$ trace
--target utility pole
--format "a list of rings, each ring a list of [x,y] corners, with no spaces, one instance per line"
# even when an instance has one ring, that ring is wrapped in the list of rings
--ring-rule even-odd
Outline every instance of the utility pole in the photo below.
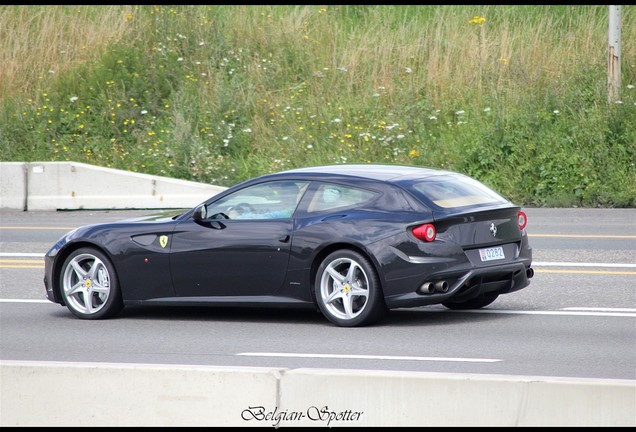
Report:
[[[620,100],[621,68],[621,6],[609,6],[609,32],[608,43],[609,47],[608,58],[608,101],[611,103]]]

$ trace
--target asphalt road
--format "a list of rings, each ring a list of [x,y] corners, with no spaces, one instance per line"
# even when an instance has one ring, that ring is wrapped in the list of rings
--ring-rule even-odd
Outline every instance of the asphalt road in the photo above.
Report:
[[[117,318],[104,321],[85,321],[74,318],[67,309],[44,300],[42,255],[66,231],[84,224],[132,217],[154,211],[96,211],[42,212],[0,211],[0,360],[72,361],[308,368],[368,369],[570,377],[636,379],[636,209],[525,209],[529,220],[527,228],[533,250],[535,275],[529,288],[503,296],[483,310],[457,312],[437,306],[392,311],[384,321],[372,327],[346,329],[333,326],[316,311],[206,307],[127,307]]]

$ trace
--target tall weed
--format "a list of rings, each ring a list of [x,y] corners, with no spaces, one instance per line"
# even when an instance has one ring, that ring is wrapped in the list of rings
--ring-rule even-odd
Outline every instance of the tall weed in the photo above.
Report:
[[[65,6],[0,6],[0,157],[4,161],[75,161],[228,186],[256,175],[299,166],[355,162],[411,164],[460,171],[476,177],[520,204],[542,206],[604,206],[631,207],[636,205],[636,67],[636,46],[625,42],[636,39],[635,6],[622,6],[622,100],[607,102],[608,6],[507,6],[503,5],[389,6],[384,5],[220,6],[103,6],[69,5]]]

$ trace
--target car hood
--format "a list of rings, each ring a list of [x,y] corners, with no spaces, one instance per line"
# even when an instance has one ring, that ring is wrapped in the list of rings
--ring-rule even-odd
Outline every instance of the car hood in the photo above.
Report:
[[[115,239],[114,228],[121,234],[130,236],[153,232],[163,224],[167,230],[171,230],[172,222],[188,210],[179,210],[171,209],[157,212],[142,216],[134,217],[112,222],[104,222],[84,225],[74,229],[63,235],[47,253],[46,255],[51,256],[55,255],[68,244],[78,242],[98,243],[104,245],[109,243]]]

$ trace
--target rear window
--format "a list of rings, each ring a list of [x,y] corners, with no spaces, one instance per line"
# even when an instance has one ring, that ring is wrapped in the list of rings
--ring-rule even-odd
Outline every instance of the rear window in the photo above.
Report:
[[[447,176],[446,175],[413,182],[409,188],[418,196],[426,201],[442,208],[455,208],[479,205],[486,205],[508,203],[506,199],[480,182],[467,176],[460,175],[456,176]]]

